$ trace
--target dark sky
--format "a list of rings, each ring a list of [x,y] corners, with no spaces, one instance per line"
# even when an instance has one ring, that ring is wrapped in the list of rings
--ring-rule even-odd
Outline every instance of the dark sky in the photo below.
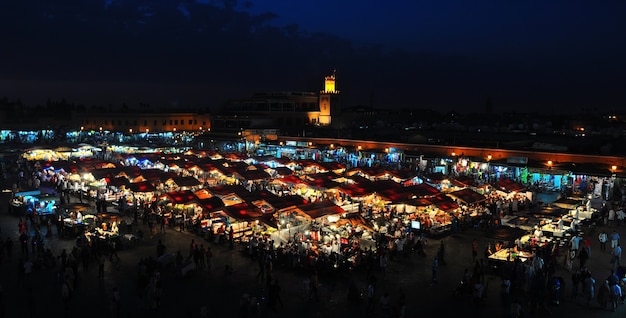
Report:
[[[315,91],[322,89],[323,77],[337,69],[337,87],[341,90],[343,106],[365,105],[381,108],[429,108],[442,111],[483,112],[486,99],[491,98],[496,111],[537,111],[558,113],[584,109],[619,110],[626,104],[626,36],[626,1],[609,0],[605,1],[561,0],[542,1],[392,0],[383,1],[329,0],[255,0],[251,1],[181,0],[26,0],[16,1],[0,0],[0,37],[3,41],[0,58],[0,95],[34,104],[63,98],[87,106],[127,103],[131,107],[145,102],[157,107],[206,108],[215,109],[229,98],[247,97],[258,91],[300,90]]]

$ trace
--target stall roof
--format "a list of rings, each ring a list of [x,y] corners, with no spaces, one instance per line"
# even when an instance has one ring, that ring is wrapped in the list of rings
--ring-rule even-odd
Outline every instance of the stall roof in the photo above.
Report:
[[[342,164],[338,162],[332,161],[334,162],[325,162],[321,163],[325,170],[332,171],[345,169],[346,168],[345,165]]]
[[[271,198],[264,199],[270,204],[277,210],[285,209],[289,207],[301,205],[309,203],[308,201],[301,196],[297,195],[288,195],[286,196]]]
[[[402,169],[400,170],[389,170],[388,173],[392,176],[399,179],[404,180],[408,180],[413,178],[417,176],[411,170],[407,169]]]
[[[350,196],[351,197],[361,197],[369,195],[373,193],[373,191],[364,187],[357,183],[358,184],[341,184],[338,186],[338,190]]]
[[[495,189],[508,192],[517,192],[524,191],[528,188],[527,187],[520,183],[514,181],[510,179],[503,179],[494,183],[493,186]]]
[[[411,186],[409,187],[417,197],[420,197],[431,196],[439,194],[440,192],[438,189],[426,183],[422,183],[417,185]]]
[[[341,176],[331,171],[327,171],[329,172],[323,172],[311,174],[306,175],[306,179],[315,180],[323,179],[326,180],[332,180],[336,179],[340,177]]]
[[[467,204],[471,204],[483,202],[487,199],[486,198],[485,196],[471,189],[467,188],[460,190],[449,193],[449,195],[456,198],[461,201],[462,201]]]
[[[271,177],[267,172],[261,169],[255,170],[245,170],[237,169],[236,172],[243,180],[252,181],[257,181],[270,179]]]
[[[274,167],[276,168],[272,168],[278,175],[285,176],[289,176],[293,175],[293,170],[287,167]]]
[[[182,187],[190,187],[197,186],[202,184],[203,183],[196,178],[192,176],[187,176],[183,177],[181,176],[177,176],[179,177],[172,178],[172,180],[177,186]]]
[[[451,180],[451,183],[457,185],[457,184],[463,187],[474,187],[478,186],[476,182],[472,177],[464,175],[461,175]]]
[[[443,175],[443,173],[439,172],[435,172],[437,173],[432,173],[425,176],[426,177],[424,178],[433,183],[439,183],[447,179],[447,176]]]
[[[196,200],[199,205],[205,210],[203,211],[211,212],[224,207],[225,205],[223,201],[219,197],[215,196],[213,196],[213,197],[201,199]]]
[[[209,190],[212,194],[217,195],[225,195],[235,193],[241,193],[245,190],[247,192],[246,188],[241,185],[219,185],[214,187],[210,187]]]
[[[316,219],[327,215],[338,214],[342,214],[346,211],[329,200],[324,200],[316,202],[305,204],[296,207],[305,213],[313,219]]]
[[[448,212],[454,210],[458,208],[458,206],[451,198],[444,194],[439,194],[437,195],[430,198],[430,199],[436,207],[444,211]]]
[[[118,188],[122,187],[123,186],[128,186],[129,183],[130,185],[130,180],[127,178],[123,176],[119,176],[121,177],[116,177],[111,179],[109,178],[105,178],[106,182],[108,186],[112,186]]]
[[[125,174],[127,177],[132,178],[136,177],[140,175],[141,175],[141,168],[137,166],[124,166],[118,168],[120,172]]]
[[[367,220],[357,213],[351,213],[341,218],[336,222],[338,226],[339,225],[343,225],[348,223],[355,228],[358,224],[364,228],[369,231],[374,232],[375,232],[372,227],[368,224]]]
[[[333,189],[341,186],[341,184],[337,182],[331,180],[325,179],[316,179],[312,180],[308,179],[305,178],[304,183],[306,184],[310,187],[320,189]]]
[[[239,153],[227,153],[222,156],[226,159],[234,161],[239,161],[244,160],[248,158],[248,156],[247,154]]]
[[[252,191],[243,190],[245,191],[239,191],[235,193],[239,196],[239,197],[245,201],[252,202],[250,201],[265,200],[274,200],[280,197],[267,190],[262,190]]]
[[[281,157],[279,158],[275,158],[271,160],[279,164],[284,165],[288,165],[294,162],[289,158],[285,157]]]
[[[117,177],[122,173],[121,169],[117,168],[102,168],[100,169],[95,169],[91,170],[91,175],[97,180],[105,179],[105,178],[109,179],[113,179]]]
[[[356,183],[360,184],[364,184],[368,182],[371,182],[371,180],[358,174],[354,174],[347,177],[347,179],[349,179]]]
[[[169,192],[162,195],[168,197],[172,203],[177,204],[187,204],[193,201],[196,201],[197,199],[196,195],[191,191],[189,190],[182,190],[184,191]]]
[[[288,175],[288,176],[277,179],[277,181],[279,181],[285,183],[298,184],[304,182],[299,177],[292,175]]]
[[[204,188],[196,191],[194,193],[198,199],[205,199],[213,197],[213,195],[208,189]]]
[[[165,180],[172,179],[178,176],[178,175],[172,172],[166,172],[162,170],[154,168],[155,169],[147,169],[141,170],[141,176],[146,180],[153,182],[161,182],[161,180]]]
[[[131,183],[127,186],[130,191],[139,193],[142,192],[151,192],[156,191],[156,188],[148,181],[143,181],[141,182]]]
[[[405,204],[410,205],[417,207],[421,207],[426,206],[433,205],[433,203],[430,199],[426,198],[415,198],[404,202]]]
[[[404,187],[400,184],[392,180],[377,180],[379,181],[369,182],[364,184],[363,187],[368,188],[374,192],[381,192],[390,189],[400,189]]]
[[[255,206],[244,202],[244,203],[237,204],[230,206],[226,207],[223,209],[229,216],[234,218],[238,220],[255,220],[261,218],[264,214]]]
[[[327,170],[325,166],[324,166],[319,162],[311,160],[305,159],[301,160],[298,160],[296,164],[303,168],[316,167],[321,170]]]
[[[349,169],[346,173],[346,175],[350,176],[354,174],[360,173],[371,177],[379,177],[390,173],[386,170],[381,168],[371,167],[357,167]]]
[[[417,186],[400,186],[398,187],[390,187],[379,191],[379,194],[390,201],[395,202],[399,202],[406,201],[418,196],[415,190]]]

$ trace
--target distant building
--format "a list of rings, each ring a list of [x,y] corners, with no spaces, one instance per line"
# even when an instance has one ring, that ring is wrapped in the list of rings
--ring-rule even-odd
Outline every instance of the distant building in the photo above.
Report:
[[[236,131],[252,129],[277,129],[287,132],[293,132],[302,131],[303,126],[307,125],[322,126],[329,126],[333,123],[332,118],[337,112],[339,92],[336,88],[336,76],[334,71],[333,74],[325,77],[324,88],[320,93],[301,91],[284,91],[257,93],[249,98],[235,99],[227,102],[212,120],[213,131]]]
[[[209,114],[204,114],[189,112],[137,112],[128,111],[124,112],[74,112],[71,125],[73,129],[86,131],[91,130],[97,131],[102,130],[118,132],[148,132],[197,131],[209,130],[211,127],[211,119]]]

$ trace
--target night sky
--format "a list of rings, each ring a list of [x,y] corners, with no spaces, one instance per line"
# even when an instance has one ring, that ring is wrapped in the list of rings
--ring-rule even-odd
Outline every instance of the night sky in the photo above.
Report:
[[[323,88],[323,77],[337,69],[337,87],[342,93],[343,106],[365,105],[380,108],[427,108],[441,111],[482,112],[487,99],[491,98],[495,111],[542,112],[558,113],[584,109],[619,110],[626,104],[626,36],[626,1],[482,1],[450,0],[444,1],[390,0],[386,1],[278,0],[230,1],[194,0],[54,0],[0,1],[0,37],[3,42],[0,52],[0,95],[32,104],[61,99],[88,106],[148,103],[155,107],[199,108],[216,110],[226,99],[247,97],[258,91],[302,90],[317,91]]]

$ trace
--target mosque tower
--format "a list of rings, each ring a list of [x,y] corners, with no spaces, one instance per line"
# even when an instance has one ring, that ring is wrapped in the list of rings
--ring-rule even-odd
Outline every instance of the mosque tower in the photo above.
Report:
[[[338,96],[339,92],[336,88],[336,70],[333,70],[333,74],[325,77],[324,86],[324,90],[320,91],[319,102],[319,107],[320,111],[319,118],[319,124],[323,126],[327,126],[331,125],[332,121],[332,115],[337,111],[335,110],[333,111],[331,107],[338,108]]]

